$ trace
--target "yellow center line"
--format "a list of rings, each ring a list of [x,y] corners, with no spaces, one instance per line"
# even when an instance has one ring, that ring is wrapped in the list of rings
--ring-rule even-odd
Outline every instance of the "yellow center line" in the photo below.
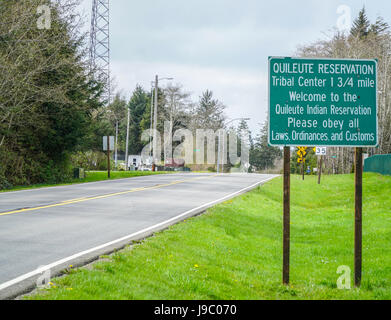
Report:
[[[22,209],[1,213],[0,212],[0,216],[15,214],[25,212],[33,211],[50,208],[62,206],[94,200],[107,198],[136,192],[156,189],[170,186],[187,182],[196,180],[212,178],[218,175],[212,175],[214,176],[202,177],[194,178],[176,181],[170,183],[152,186],[153,187],[145,187],[137,188],[121,192],[114,193],[98,196],[92,197],[76,198],[78,199],[67,200],[59,203],[37,207]]]
[[[66,203],[74,201],[86,199],[88,197],[81,197],[83,198],[79,198],[68,200],[63,201],[60,203]]]

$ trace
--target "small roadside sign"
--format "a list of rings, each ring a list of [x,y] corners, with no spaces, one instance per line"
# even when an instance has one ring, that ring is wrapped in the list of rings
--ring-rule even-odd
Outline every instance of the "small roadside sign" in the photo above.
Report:
[[[114,136],[110,136],[109,139],[110,151],[114,151],[115,144],[115,140]],[[108,144],[108,140],[107,136],[104,136],[103,139],[103,151],[108,151],[107,144]]]
[[[109,180],[111,176],[111,168],[110,151],[114,151],[114,147],[115,143],[114,140],[114,136],[104,136],[103,139],[103,150],[106,151],[107,151],[107,164],[108,176]]]
[[[315,152],[317,156],[326,156],[327,152],[327,147],[316,147],[316,151]]]

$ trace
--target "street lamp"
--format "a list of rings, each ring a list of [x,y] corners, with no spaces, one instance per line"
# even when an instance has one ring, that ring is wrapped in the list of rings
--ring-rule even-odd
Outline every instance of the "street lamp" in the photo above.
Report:
[[[222,140],[223,138],[222,145],[223,149],[222,150],[221,158],[222,172],[224,171],[224,162],[225,144],[225,135],[223,131],[223,135]],[[220,147],[221,141],[221,137],[220,139],[221,132],[219,133],[218,146],[217,173],[219,173],[220,161],[220,155],[221,145]],[[235,121],[247,121],[252,120],[249,118],[236,118],[229,121],[229,122],[225,124],[225,127],[234,122]]]
[[[153,125],[154,129],[153,134],[153,151],[156,155],[157,145],[157,135],[156,137],[157,131],[158,111],[158,85],[159,81],[166,80],[171,81],[174,79],[172,78],[160,78],[156,75],[154,84],[155,88],[155,95],[154,99],[155,103],[154,110],[154,118],[153,116],[154,121]],[[156,165],[155,161],[155,157],[153,155],[152,170],[153,171],[155,171],[155,165]],[[152,106],[151,104],[151,108],[152,110]]]

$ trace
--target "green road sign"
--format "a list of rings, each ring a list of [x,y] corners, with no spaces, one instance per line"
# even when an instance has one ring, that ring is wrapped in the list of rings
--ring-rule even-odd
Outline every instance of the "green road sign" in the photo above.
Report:
[[[294,58],[280,57],[269,57],[269,144],[277,146],[334,146],[357,147],[375,147],[378,143],[377,92],[377,60],[321,59]]]

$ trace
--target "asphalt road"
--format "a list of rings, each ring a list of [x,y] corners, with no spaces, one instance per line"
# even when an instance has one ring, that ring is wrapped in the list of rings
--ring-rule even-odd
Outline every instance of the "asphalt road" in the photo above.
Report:
[[[134,238],[141,237],[198,213],[215,204],[252,188],[261,183],[275,177],[271,175],[243,174],[220,175],[206,174],[169,174],[90,183],[41,189],[20,191],[0,194],[0,295],[11,288],[19,286],[19,290],[32,284],[26,282],[30,277],[37,276],[36,269],[42,266],[62,267],[77,262],[85,256],[96,256],[111,247],[119,247]]]

